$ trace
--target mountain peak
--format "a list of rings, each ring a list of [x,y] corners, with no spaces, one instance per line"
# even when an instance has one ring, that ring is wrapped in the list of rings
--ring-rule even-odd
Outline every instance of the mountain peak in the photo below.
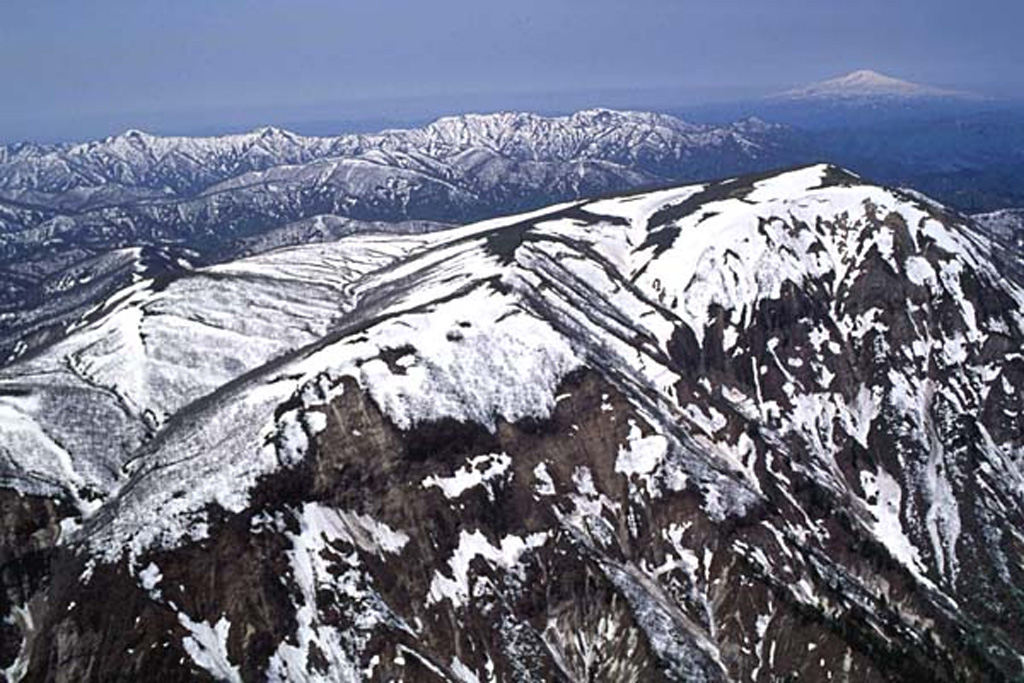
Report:
[[[135,141],[143,141],[153,139],[155,136],[142,130],[134,128],[130,128],[111,138],[112,140]]]
[[[895,84],[904,85],[911,84],[907,81],[900,79],[869,69],[862,69],[853,71],[848,74],[837,78],[836,80],[853,83],[857,83],[885,85],[891,85]]]
[[[860,69],[841,76],[786,91],[775,97],[783,99],[836,99],[934,97],[963,97],[964,93],[916,83],[868,69]]]
[[[113,679],[127,665],[143,679],[192,680],[203,670],[217,680],[414,679],[584,680],[763,680],[783,671],[820,681],[854,672],[857,680],[1007,680],[1019,678],[1024,641],[1013,627],[1023,622],[1020,463],[1024,293],[996,269],[968,223],[904,194],[859,181],[828,163],[789,170],[579,201],[424,235],[359,234],[139,281],[112,294],[78,328],[0,371],[0,509],[24,554],[4,565],[6,584],[35,591],[0,633],[21,648],[10,670],[35,680],[74,669],[77,678]],[[961,636],[986,630],[982,648]],[[536,614],[551,615],[538,634]]]
[[[299,138],[296,134],[289,130],[274,126],[262,126],[252,130],[249,135],[259,140],[270,141],[295,141]]]

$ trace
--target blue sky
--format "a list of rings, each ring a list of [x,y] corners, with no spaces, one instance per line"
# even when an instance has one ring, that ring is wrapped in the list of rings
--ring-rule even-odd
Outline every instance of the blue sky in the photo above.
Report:
[[[759,94],[865,67],[913,80],[990,92],[1022,91],[1024,3],[1013,0],[860,0],[842,3],[829,0],[631,1],[587,0],[378,0],[356,3],[320,0],[90,0],[37,0],[4,4],[0,18],[0,140],[96,136],[133,126],[168,132],[188,132],[310,120],[400,119],[468,109],[528,108],[553,109],[598,105],[685,104]]]

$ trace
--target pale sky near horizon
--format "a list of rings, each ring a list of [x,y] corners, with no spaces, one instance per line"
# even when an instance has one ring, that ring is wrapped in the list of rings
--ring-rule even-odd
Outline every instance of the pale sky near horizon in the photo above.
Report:
[[[729,2],[646,0],[463,0],[343,2],[323,0],[92,0],[36,0],[6,4],[0,19],[0,140],[74,138],[148,125],[169,132],[318,118],[388,118],[468,108],[572,107],[579,103],[629,105],[629,93],[669,91],[694,101],[773,91],[866,67],[923,83],[1002,93],[1023,90],[1024,43],[1017,36],[1024,22],[1024,3],[1008,0],[864,0],[843,3],[818,0],[733,0]]]

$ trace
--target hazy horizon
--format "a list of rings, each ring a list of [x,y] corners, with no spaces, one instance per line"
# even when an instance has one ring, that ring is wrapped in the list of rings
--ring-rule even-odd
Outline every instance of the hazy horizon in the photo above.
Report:
[[[115,0],[92,3],[33,3],[6,8],[0,31],[0,58],[10,67],[1,73],[0,141],[89,139],[135,127],[163,134],[221,133],[274,124],[322,134],[332,126],[372,129],[385,125],[408,125],[452,113],[511,109],[556,113],[594,106],[665,109],[752,98],[866,67],[912,81],[992,95],[1017,94],[1023,77],[1017,71],[1024,49],[1012,36],[1024,15],[1024,7],[982,0],[969,7],[951,0],[938,0],[926,8],[904,0],[867,0],[854,7],[825,7],[807,0],[784,0],[770,4],[741,0],[725,6],[645,0],[624,5],[606,0],[548,3],[532,0],[501,6],[457,0],[421,5],[393,0],[366,6],[349,6],[323,0],[200,3],[196,0],[156,5]]]

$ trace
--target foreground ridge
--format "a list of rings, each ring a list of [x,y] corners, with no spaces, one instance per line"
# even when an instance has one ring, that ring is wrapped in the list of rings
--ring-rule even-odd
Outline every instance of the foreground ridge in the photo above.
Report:
[[[1004,273],[972,222],[918,197],[873,185],[824,163],[758,176],[582,201],[425,235],[349,237],[137,282],[83,318],[68,335],[0,371],[0,473],[5,549],[2,664],[12,678],[216,680],[773,680],[999,680],[1021,675],[1024,567],[1024,417],[1024,296],[1018,276]]]

